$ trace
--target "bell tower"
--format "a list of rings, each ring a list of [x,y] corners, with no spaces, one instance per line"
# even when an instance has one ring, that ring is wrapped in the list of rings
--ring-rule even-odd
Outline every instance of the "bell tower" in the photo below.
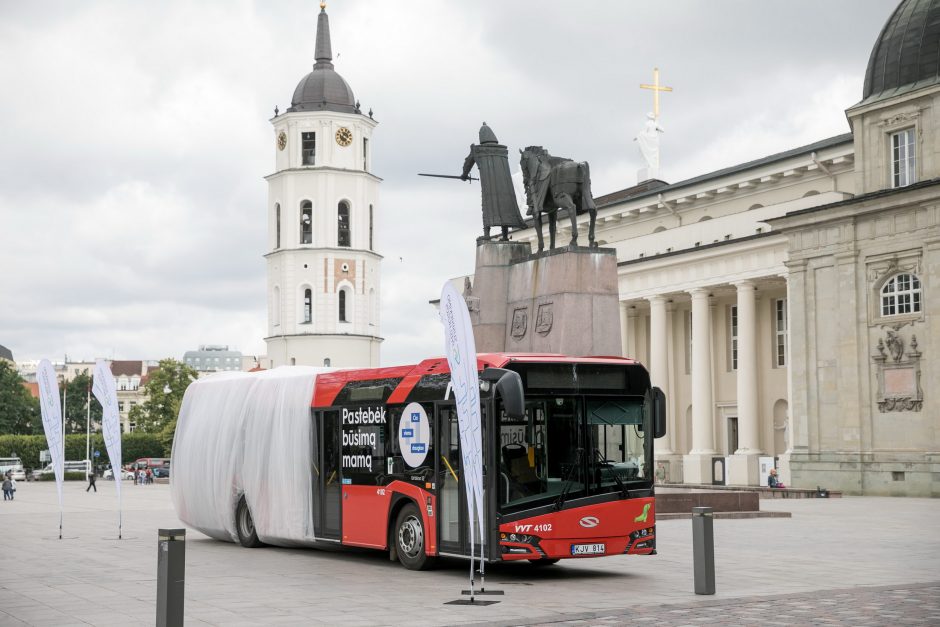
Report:
[[[272,118],[275,171],[266,177],[268,188],[267,292],[268,296],[267,367],[302,365],[344,367],[379,367],[381,337],[379,323],[380,273],[381,256],[375,250],[375,227],[380,179],[372,173],[371,140],[377,122],[369,115],[363,114],[348,83],[333,68],[328,14],[323,2],[318,17],[313,70],[299,81],[288,109]]]

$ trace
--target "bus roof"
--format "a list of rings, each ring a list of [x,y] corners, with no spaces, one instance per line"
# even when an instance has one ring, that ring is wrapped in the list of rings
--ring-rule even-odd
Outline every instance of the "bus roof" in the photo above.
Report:
[[[344,388],[351,382],[372,381],[395,382],[394,390],[385,402],[390,403],[402,403],[423,376],[449,374],[449,366],[445,357],[435,357],[424,360],[418,364],[380,368],[339,370],[317,375],[316,384],[311,406],[316,407],[330,407]],[[629,365],[640,363],[633,359],[616,356],[591,356],[575,357],[551,353],[479,353],[477,357],[477,369],[482,370],[487,367],[501,368],[510,363],[568,363],[591,364]]]

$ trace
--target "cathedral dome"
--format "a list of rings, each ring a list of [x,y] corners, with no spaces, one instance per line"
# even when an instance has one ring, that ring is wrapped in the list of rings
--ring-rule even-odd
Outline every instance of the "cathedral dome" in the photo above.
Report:
[[[328,16],[325,11],[325,6],[321,3],[321,11],[318,17],[316,40],[316,62],[312,71],[299,82],[294,92],[288,112],[303,111],[332,111],[352,113],[358,112],[354,95],[349,85],[333,68]]]
[[[872,49],[863,86],[863,100],[876,100],[898,95],[924,87],[940,83],[940,0],[903,0],[888,19]]]
[[[322,68],[315,69],[304,77],[298,84],[293,95],[289,112],[298,111],[335,111],[352,113],[356,111],[354,94],[347,82],[333,69]]]

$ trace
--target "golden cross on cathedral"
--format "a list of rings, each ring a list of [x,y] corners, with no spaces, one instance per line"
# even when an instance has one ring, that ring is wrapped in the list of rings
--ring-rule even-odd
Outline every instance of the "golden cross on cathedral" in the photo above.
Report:
[[[640,88],[652,90],[654,95],[654,107],[653,112],[656,119],[658,120],[659,116],[659,102],[660,92],[671,92],[674,90],[670,87],[662,86],[659,83],[659,72],[658,68],[654,68],[653,73],[653,85],[645,84],[641,84]]]

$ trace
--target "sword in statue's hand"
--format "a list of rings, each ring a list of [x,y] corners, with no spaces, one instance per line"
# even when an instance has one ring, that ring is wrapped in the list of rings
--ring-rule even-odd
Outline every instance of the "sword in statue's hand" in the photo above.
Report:
[[[460,180],[473,181],[479,180],[480,179],[470,176],[465,177],[457,175],[444,175],[436,174],[418,173],[419,176],[423,176],[439,178],[458,179]]]

